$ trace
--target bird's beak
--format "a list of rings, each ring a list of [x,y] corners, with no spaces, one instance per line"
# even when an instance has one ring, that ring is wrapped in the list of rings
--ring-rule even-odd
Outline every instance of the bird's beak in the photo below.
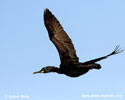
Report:
[[[33,72],[33,74],[41,73],[41,71],[35,71],[37,72]]]

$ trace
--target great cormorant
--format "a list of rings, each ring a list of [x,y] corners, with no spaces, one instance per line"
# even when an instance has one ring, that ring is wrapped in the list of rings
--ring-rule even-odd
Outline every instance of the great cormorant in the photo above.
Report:
[[[76,51],[71,40],[57,19],[49,10],[50,9],[45,9],[44,14],[44,23],[49,35],[50,40],[53,42],[57,49],[59,53],[60,59],[61,61],[60,68],[53,66],[51,66],[43,67],[40,71],[34,72],[34,74],[39,73],[43,73],[56,72],[60,74],[64,74],[71,77],[77,77],[86,73],[90,70],[93,69],[100,69],[101,67],[101,65],[96,63],[96,62],[104,59],[112,55],[117,54],[123,51],[123,50],[120,49],[119,46],[116,46],[115,50],[111,53],[103,57],[97,58],[83,63],[79,62],[79,59],[76,54]]]

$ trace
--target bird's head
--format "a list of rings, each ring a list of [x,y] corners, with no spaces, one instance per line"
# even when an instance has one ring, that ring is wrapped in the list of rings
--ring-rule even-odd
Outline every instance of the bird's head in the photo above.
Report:
[[[33,74],[42,73],[48,73],[47,67],[43,67],[40,71],[33,72]]]
[[[44,67],[39,71],[33,72],[33,74],[42,73],[54,72],[58,72],[58,68],[53,66],[46,66],[48,67]]]

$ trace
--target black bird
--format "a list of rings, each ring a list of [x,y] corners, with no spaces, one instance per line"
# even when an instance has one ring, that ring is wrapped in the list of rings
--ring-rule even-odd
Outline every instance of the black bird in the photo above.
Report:
[[[71,77],[77,77],[86,73],[90,70],[93,69],[100,69],[101,67],[101,65],[96,63],[96,62],[104,59],[112,55],[118,54],[119,53],[123,51],[123,50],[120,49],[119,46],[116,46],[115,50],[111,53],[103,57],[102,57],[88,61],[83,63],[79,62],[79,59],[76,54],[76,51],[71,40],[57,19],[49,10],[50,9],[45,9],[44,14],[44,23],[48,32],[50,40],[53,42],[57,49],[59,53],[60,59],[61,61],[60,68],[54,66],[50,66],[44,67],[39,71],[33,73],[35,74],[38,73],[42,73],[57,72],[59,74],[64,74]]]

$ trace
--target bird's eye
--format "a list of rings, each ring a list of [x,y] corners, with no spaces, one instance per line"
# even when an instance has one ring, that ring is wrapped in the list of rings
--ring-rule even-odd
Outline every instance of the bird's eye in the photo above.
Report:
[[[42,70],[41,69],[41,73],[44,73],[46,71]]]

